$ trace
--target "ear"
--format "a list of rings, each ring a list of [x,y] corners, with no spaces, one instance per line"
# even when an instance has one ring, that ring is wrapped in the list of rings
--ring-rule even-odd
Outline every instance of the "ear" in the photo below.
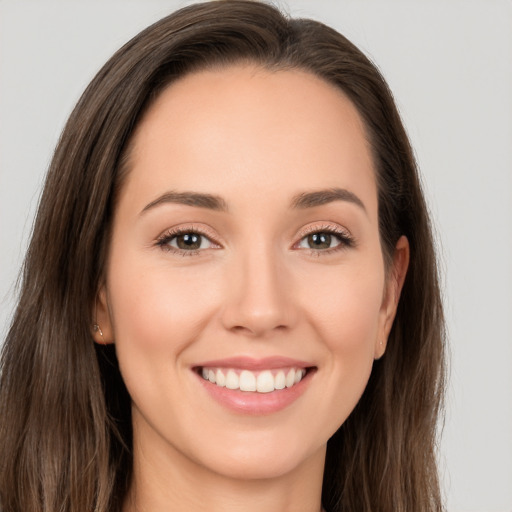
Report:
[[[105,285],[102,285],[99,290],[93,308],[93,314],[94,324],[92,327],[92,333],[94,341],[99,344],[104,345],[114,343],[114,339],[110,311],[108,305],[108,296]]]
[[[388,272],[380,313],[379,332],[375,347],[375,359],[382,357],[385,351],[389,334],[391,330],[396,313],[400,296],[405,279],[409,263],[410,251],[408,239],[404,236],[401,236],[396,244],[391,267]]]

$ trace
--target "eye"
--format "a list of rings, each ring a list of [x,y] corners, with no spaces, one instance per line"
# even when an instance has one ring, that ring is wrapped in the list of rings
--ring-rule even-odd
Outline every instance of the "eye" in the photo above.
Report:
[[[310,234],[302,239],[299,244],[299,248],[320,249],[327,249],[335,247],[341,243],[339,239],[335,236],[330,233],[326,232],[319,232]]]
[[[216,244],[206,235],[193,229],[187,229],[185,230],[177,230],[165,233],[157,240],[157,245],[168,250],[183,254],[194,254],[201,250],[220,247]]]
[[[296,246],[297,248],[311,250],[321,252],[330,252],[330,249],[334,251],[348,247],[352,247],[354,244],[352,237],[345,231],[340,228],[329,227],[327,228],[323,228],[312,230],[304,236],[301,239]]]
[[[197,250],[203,248],[203,249],[209,246],[209,240],[204,236],[198,233],[191,232],[189,233],[184,233],[176,235],[167,243],[172,247],[174,247],[183,250]]]

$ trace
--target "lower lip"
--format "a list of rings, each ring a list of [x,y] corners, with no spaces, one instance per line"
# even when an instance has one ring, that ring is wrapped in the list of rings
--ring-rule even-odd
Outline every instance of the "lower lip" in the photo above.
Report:
[[[300,382],[288,388],[267,393],[249,392],[234,390],[218,386],[205,379],[201,376],[194,372],[204,388],[210,395],[214,399],[222,405],[235,412],[250,415],[261,415],[274,413],[284,409],[289,406],[299,398],[304,392],[310,383],[313,371],[309,370]]]

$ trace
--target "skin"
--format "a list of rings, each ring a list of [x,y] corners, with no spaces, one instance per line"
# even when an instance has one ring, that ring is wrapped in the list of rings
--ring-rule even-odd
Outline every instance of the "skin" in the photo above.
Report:
[[[385,269],[378,229],[377,196],[374,167],[360,117],[351,102],[337,89],[304,71],[292,70],[271,72],[252,65],[193,73],[170,85],[150,108],[138,126],[132,142],[129,172],[116,208],[105,284],[98,293],[97,314],[104,338],[95,332],[96,342],[115,343],[121,371],[133,401],[134,454],[134,481],[124,510],[294,511],[319,512],[323,469],[327,439],[342,425],[357,403],[367,383],[374,359],[383,355],[408,264],[409,252],[406,238],[398,240],[392,269]],[[228,409],[211,398],[191,368],[200,361],[237,356],[266,357],[280,355],[307,361],[316,367],[303,394],[289,406],[273,414],[247,415]],[[165,201],[143,210],[167,191],[210,193],[223,198],[227,212]],[[309,208],[293,208],[290,204],[297,194],[332,188],[346,189],[362,201],[337,200]],[[162,235],[177,227],[206,234],[201,249],[192,253],[176,248],[176,237],[161,245]],[[353,241],[348,244],[332,235],[330,249],[311,248],[307,236],[310,231],[338,230]]]

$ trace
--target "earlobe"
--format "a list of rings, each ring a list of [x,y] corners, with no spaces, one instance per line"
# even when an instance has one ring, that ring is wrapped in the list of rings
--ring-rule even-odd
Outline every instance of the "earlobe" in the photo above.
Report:
[[[395,317],[401,293],[409,265],[410,251],[408,239],[404,236],[401,236],[396,244],[391,267],[389,270],[381,311],[381,325],[375,348],[375,359],[378,359],[384,355],[386,348],[388,337],[392,327]]]
[[[95,342],[102,345],[114,343],[114,340],[112,327],[108,305],[107,294],[104,284],[99,290],[93,307],[93,316],[92,335]]]
[[[378,344],[376,344],[374,358],[376,360],[380,359],[384,354],[385,352],[386,346],[383,340],[381,338],[379,341],[378,339]]]

